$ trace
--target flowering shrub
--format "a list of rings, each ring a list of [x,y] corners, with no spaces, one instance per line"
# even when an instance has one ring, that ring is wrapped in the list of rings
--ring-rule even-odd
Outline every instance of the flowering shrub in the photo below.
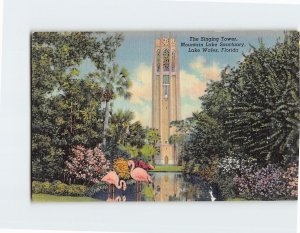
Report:
[[[234,176],[240,172],[243,171],[247,171],[249,172],[255,170],[257,167],[257,160],[254,158],[250,157],[246,159],[240,159],[235,157],[229,156],[220,159],[217,167],[218,171],[219,174],[229,176]]]
[[[287,190],[291,197],[293,198],[297,198],[298,196],[298,167],[296,163],[292,163],[290,167],[288,167],[286,172],[285,173],[283,177],[286,181],[287,185]]]
[[[258,164],[255,158],[240,159],[233,157],[226,157],[219,160],[218,168],[218,172],[216,179],[222,192],[222,194],[225,198],[237,196],[235,194],[247,199],[258,199],[267,200],[282,199],[297,198],[298,180],[298,168],[296,164],[293,164],[288,167],[286,171],[282,168],[273,164],[270,164],[263,168],[258,168]]]
[[[93,150],[84,148],[83,146],[77,146],[71,150],[73,153],[69,156],[67,161],[65,162],[66,166],[65,173],[69,179],[69,180],[73,179],[78,182],[91,183],[95,183],[93,184],[99,183],[101,175],[105,174],[109,168],[110,163],[105,157],[102,151],[97,147]]]
[[[284,178],[284,171],[283,169],[272,164],[270,164],[265,167],[257,170],[258,171],[253,172],[249,170],[242,171],[242,175],[234,177],[234,182],[235,182],[240,196],[249,199],[254,199],[271,200],[283,198],[287,198],[289,196],[287,188],[287,183]]]
[[[126,160],[123,158],[117,158],[119,159],[115,159],[113,163],[113,168],[116,172],[119,175],[120,179],[124,179],[126,180],[130,178],[130,173],[127,160]]]
[[[224,199],[233,198],[235,198],[239,192],[238,192],[237,188],[238,188],[233,178],[238,175],[246,171],[250,174],[254,172],[257,168],[257,160],[254,158],[248,157],[250,158],[239,158],[231,156],[226,156],[228,157],[220,158],[217,167],[217,174],[215,177],[215,182],[217,182],[219,187],[221,191],[221,194]]]
[[[134,161],[135,165],[135,167],[139,167],[144,169],[148,171],[149,170],[153,170],[154,167],[151,165],[146,163],[142,160],[136,160],[138,161]]]

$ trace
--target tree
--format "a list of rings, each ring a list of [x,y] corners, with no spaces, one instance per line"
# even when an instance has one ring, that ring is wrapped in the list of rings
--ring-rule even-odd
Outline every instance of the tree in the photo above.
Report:
[[[177,158],[175,158],[178,164],[182,164],[182,156],[185,152],[186,145],[188,142],[190,138],[191,131],[195,125],[195,121],[193,117],[191,117],[183,120],[175,121],[171,121],[170,126],[175,128],[175,133],[169,137],[169,143],[173,145],[174,145],[175,148],[177,152]]]
[[[201,102],[201,106],[203,110],[204,111],[211,117],[217,120],[220,124],[224,125],[229,113],[229,107],[232,101],[231,96],[229,84],[231,81],[232,77],[229,75],[230,71],[230,67],[226,67],[221,73],[221,80],[219,81],[211,81],[211,82],[207,84],[207,88],[205,91],[205,95],[204,95],[199,98]]]
[[[95,73],[89,75],[98,81],[101,85],[103,90],[103,96],[105,103],[105,114],[103,130],[103,136],[102,145],[98,144],[104,149],[106,148],[107,140],[107,133],[109,129],[110,110],[110,106],[113,100],[117,97],[122,97],[125,99],[129,99],[131,96],[131,92],[130,94],[129,89],[132,84],[129,78],[128,72],[124,67],[120,70],[118,65],[112,64],[111,66],[107,66],[104,70],[95,72]]]
[[[148,128],[147,130],[146,128],[146,140],[148,144],[155,146],[160,142],[160,137],[159,133],[157,129]]]
[[[108,132],[107,133],[108,142],[109,146],[113,141],[113,144],[120,144],[125,145],[128,141],[129,130],[131,125],[134,118],[134,116],[133,112],[129,111],[117,110],[116,112],[112,114],[111,119],[111,126]]]
[[[107,155],[109,159],[114,159],[122,156],[126,158],[131,157],[137,157],[141,148],[142,148],[145,143],[145,131],[143,127],[139,121],[133,122],[134,116],[133,112],[129,111],[118,110],[114,113],[112,113],[110,127],[107,133],[106,155]]]
[[[146,135],[145,142],[146,140],[146,145],[149,145],[149,147],[143,149],[145,150],[141,153],[143,154],[147,153],[150,155],[151,155],[152,164],[155,165],[155,156],[160,153],[160,146],[159,148],[160,137],[159,133],[157,129],[149,128],[147,128],[146,131]],[[146,151],[148,150],[149,152]]]
[[[78,65],[84,60],[88,58],[97,64],[97,68],[102,69],[114,58],[116,50],[120,45],[122,38],[122,34],[116,34],[76,32],[69,33],[61,32],[57,33],[53,32],[38,32],[32,34],[31,58],[32,90],[31,96],[32,106],[32,178],[44,180],[47,179],[53,180],[62,178],[63,172],[64,162],[72,147],[75,143],[85,138],[84,134],[92,133],[91,140],[85,140],[85,144],[90,145],[94,144],[93,140],[98,140],[102,133],[97,136],[92,132],[100,126],[101,112],[99,108],[95,109],[96,105],[99,106],[103,99],[98,95],[102,95],[101,90],[94,81],[81,78],[78,68]]]
[[[199,164],[204,167],[210,164],[211,161],[216,158],[225,156],[227,151],[227,143],[224,136],[224,132],[222,126],[219,125],[217,121],[209,116],[205,112],[193,113],[194,122],[194,126],[191,131],[188,141],[184,144],[184,150],[183,161],[192,165]]]
[[[129,128],[126,140],[125,145],[128,144],[132,146],[136,146],[139,149],[141,149],[145,143],[145,139],[146,135],[145,130],[142,125],[140,121],[137,121],[133,123],[129,126]]]
[[[259,48],[254,48],[252,53],[244,56],[244,61],[241,62],[238,68],[231,70],[229,74],[230,78],[229,84],[230,88],[231,102],[227,109],[228,113],[225,126],[228,133],[229,139],[232,145],[245,155],[256,157],[261,163],[274,162],[272,163],[289,162],[293,161],[297,158],[298,152],[298,137],[299,139],[298,127],[300,119],[299,108],[299,32],[286,33],[284,41],[276,44],[273,48],[266,48],[262,42]]]
[[[141,154],[144,161],[148,162],[154,158],[157,152],[156,148],[152,145],[146,144],[141,148]]]

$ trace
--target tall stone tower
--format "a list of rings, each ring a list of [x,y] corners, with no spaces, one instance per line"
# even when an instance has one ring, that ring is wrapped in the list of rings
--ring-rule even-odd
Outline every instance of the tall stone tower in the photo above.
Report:
[[[180,81],[179,72],[178,51],[175,39],[170,37],[168,38],[155,39],[152,73],[152,127],[158,130],[161,138],[160,147],[160,153],[156,159],[156,164],[167,164],[172,165],[177,164],[177,151],[175,146],[169,143],[169,137],[175,132],[175,128],[170,126],[170,122],[180,119]]]

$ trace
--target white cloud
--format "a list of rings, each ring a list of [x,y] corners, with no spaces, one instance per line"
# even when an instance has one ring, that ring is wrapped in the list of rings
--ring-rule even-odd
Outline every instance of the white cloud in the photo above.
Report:
[[[139,121],[143,124],[142,125],[151,127],[152,112],[151,105],[152,104],[148,104],[144,103],[146,104],[138,104],[134,106],[135,121]]]
[[[193,112],[201,111],[200,110],[200,101],[198,101],[196,105],[196,103],[185,103],[183,102],[181,106],[181,118],[184,119],[188,117],[191,117]]]
[[[205,91],[207,82],[202,80],[198,79],[196,75],[186,72],[188,71],[182,70],[180,72],[180,91],[181,97],[188,97],[194,100],[199,100],[197,99],[205,93]]]
[[[140,63],[134,73],[134,75],[133,84],[129,91],[133,94],[130,100],[132,103],[141,104],[145,101],[151,101],[152,95],[152,71],[151,67],[143,63]]]
[[[206,78],[205,79],[216,81],[220,80],[221,79],[220,75],[221,69],[218,63],[214,61],[213,62],[211,65],[209,64],[208,63],[204,57],[200,56],[197,57],[197,58],[192,61],[189,65],[193,70],[202,75]]]
[[[128,107],[134,112],[135,116],[135,121],[140,121],[145,126],[151,126],[151,112],[152,90],[152,70],[151,66],[147,65],[144,63],[140,63],[134,71],[132,79],[132,86],[129,91],[132,93],[132,97],[130,98],[130,102]]]
[[[207,89],[207,83],[211,80],[215,81],[220,80],[220,75],[221,69],[218,63],[214,62],[210,65],[209,65],[204,57],[199,56],[192,61],[189,65],[193,72],[189,72],[185,70],[180,70],[181,90],[181,115],[182,119],[192,116],[192,112],[200,111],[200,102],[199,97],[205,94],[205,90]],[[201,76],[206,79],[200,79]]]

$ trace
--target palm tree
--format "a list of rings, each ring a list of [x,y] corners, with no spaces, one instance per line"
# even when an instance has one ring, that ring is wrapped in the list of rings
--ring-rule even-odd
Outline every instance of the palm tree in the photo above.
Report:
[[[124,110],[117,110],[117,112],[112,115],[111,120],[111,124],[112,126],[111,131],[115,139],[115,142],[120,144],[125,145],[126,144],[128,135],[132,120],[134,119],[134,113],[128,110],[122,111]]]
[[[123,97],[125,99],[129,99],[131,96],[131,92],[130,94],[129,89],[132,84],[129,78],[128,72],[124,67],[120,70],[118,64],[114,64],[107,67],[101,72],[97,72],[90,75],[99,82],[101,87],[103,90],[103,98],[105,102],[105,113],[103,131],[103,135],[102,146],[100,142],[98,147],[105,149],[107,142],[107,132],[109,128],[110,108],[112,102],[115,98],[119,97]]]

